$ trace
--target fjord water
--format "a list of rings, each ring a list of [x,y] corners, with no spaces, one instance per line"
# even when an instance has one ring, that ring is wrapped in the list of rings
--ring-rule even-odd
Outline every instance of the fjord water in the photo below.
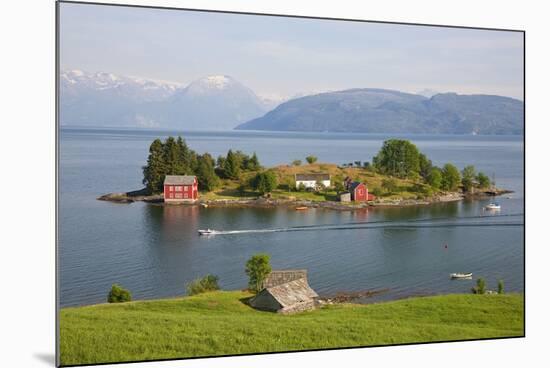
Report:
[[[186,283],[209,272],[218,275],[223,289],[241,289],[246,287],[245,261],[257,252],[269,252],[275,269],[307,268],[311,286],[322,296],[342,291],[389,290],[366,301],[443,293],[469,292],[477,277],[485,277],[489,289],[496,289],[497,280],[503,279],[506,291],[523,291],[524,260],[523,193],[523,138],[504,136],[402,136],[413,142],[438,165],[450,162],[461,168],[470,163],[496,179],[497,185],[515,191],[511,196],[498,198],[503,210],[495,214],[482,210],[489,201],[467,201],[409,208],[374,208],[353,212],[342,212],[318,209],[304,211],[282,208],[273,209],[205,208],[194,206],[161,206],[142,203],[120,204],[95,200],[101,194],[141,189],[141,166],[145,163],[150,142],[157,137],[182,134],[191,148],[201,153],[207,151],[216,157],[231,148],[257,153],[263,166],[287,163],[313,153],[322,162],[342,163],[371,160],[388,136],[376,135],[305,133],[234,132],[184,133],[144,130],[114,130],[63,128],[60,133],[59,193],[59,252],[60,304],[66,306],[103,303],[112,283],[118,283],[131,290],[135,299],[163,298],[184,295]],[[229,231],[252,230],[211,237],[198,237],[198,228],[209,228]],[[474,272],[473,280],[449,280],[451,272]],[[257,231],[276,228],[280,231]]]

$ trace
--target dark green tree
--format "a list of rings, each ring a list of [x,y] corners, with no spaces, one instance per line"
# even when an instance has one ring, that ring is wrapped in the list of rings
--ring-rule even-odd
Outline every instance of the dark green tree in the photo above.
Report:
[[[442,172],[442,183],[441,188],[448,191],[456,191],[461,180],[460,172],[453,164],[448,163],[443,166]]]
[[[219,156],[218,157],[216,162],[216,166],[222,169],[223,169],[223,166],[224,168],[226,158],[221,155]]]
[[[464,191],[468,192],[473,190],[473,189],[475,185],[476,174],[475,167],[472,165],[467,165],[462,171],[462,183]]]
[[[420,154],[416,146],[409,141],[396,139],[385,140],[382,148],[373,159],[373,163],[378,171],[384,174],[395,176],[401,178],[413,178],[418,176],[420,169]]]
[[[239,159],[238,155],[235,155],[232,150],[229,150],[227,154],[223,169],[226,177],[232,179],[238,179],[239,176],[241,171],[241,163]]]
[[[499,280],[498,282],[498,286],[496,287],[498,287],[497,292],[499,294],[504,294],[504,284],[503,280]]]
[[[423,180],[427,182],[428,178],[431,173],[433,166],[431,160],[429,160],[425,154],[421,153],[419,155],[419,173]]]
[[[306,157],[306,162],[307,160],[308,164],[312,164],[316,162],[317,161],[317,157],[312,155]]]
[[[275,174],[271,171],[265,171],[260,173],[256,174],[251,183],[253,188],[263,194],[269,193],[273,191],[277,186],[277,178]]]
[[[253,256],[246,262],[245,272],[249,277],[249,289],[257,293],[257,292],[261,291],[262,285],[267,276],[271,273],[270,256],[264,253],[260,253]]]
[[[164,159],[164,149],[163,144],[160,139],[155,139],[151,144],[149,148],[149,154],[146,166],[143,167],[143,184],[146,185],[147,190],[151,193],[155,193],[162,192],[163,188],[164,177],[165,177],[167,170]]]
[[[202,155],[198,156],[197,161],[196,175],[198,180],[199,190],[204,191],[211,191],[215,189],[219,184],[219,179],[215,172],[214,165],[214,159],[207,152]]]
[[[182,175],[186,174],[184,165],[181,160],[180,151],[180,147],[174,138],[170,136],[166,140],[163,146],[164,150],[164,160],[166,167],[166,171],[167,175]]]
[[[302,163],[302,161],[300,160],[293,160],[292,163],[293,166],[300,166]]]
[[[196,154],[194,151],[190,150],[185,141],[181,136],[178,136],[176,142],[178,157],[178,170],[182,170],[184,174],[191,174],[193,170],[193,159]]]
[[[476,179],[479,188],[486,188],[490,187],[491,183],[490,179],[488,176],[481,172],[480,171],[477,175]]]
[[[256,171],[261,169],[261,167],[257,156],[255,152],[253,154],[247,161],[246,169],[252,171]]]
[[[442,174],[441,170],[437,167],[433,167],[430,172],[430,173],[427,178],[427,183],[432,187],[437,190],[441,189],[442,181]]]

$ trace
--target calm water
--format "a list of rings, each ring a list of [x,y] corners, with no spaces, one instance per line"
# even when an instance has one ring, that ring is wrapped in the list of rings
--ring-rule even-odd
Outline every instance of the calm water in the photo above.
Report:
[[[389,288],[377,299],[388,299],[416,295],[459,292],[468,292],[475,282],[475,277],[485,277],[490,288],[496,289],[497,279],[503,279],[507,291],[523,291],[523,141],[521,137],[446,136],[407,136],[438,165],[450,161],[461,168],[469,163],[490,175],[495,174],[498,185],[515,191],[510,198],[501,198],[500,216],[487,216],[482,207],[489,201],[462,202],[403,209],[372,209],[354,212],[339,212],[327,210],[296,211],[285,209],[221,209],[180,206],[163,207],[141,203],[121,204],[97,201],[96,197],[102,194],[141,188],[141,166],[145,163],[149,144],[154,138],[167,136],[171,132],[63,129],[60,135],[60,192],[59,233],[60,301],[62,306],[102,303],[112,283],[119,283],[130,289],[136,299],[178,296],[185,293],[185,283],[207,273],[218,274],[223,289],[239,289],[247,286],[244,264],[251,255],[262,251],[271,254],[273,268],[307,268],[311,285],[321,296],[341,291],[358,291]],[[215,156],[226,153],[229,148],[257,153],[264,166],[287,163],[311,154],[318,156],[320,161],[340,163],[372,159],[387,136],[375,135],[228,132],[224,133],[193,133],[183,134],[191,148],[201,153],[207,151]],[[199,228],[234,230],[280,229],[275,232],[245,232],[208,238],[196,236]],[[450,281],[448,273],[474,272],[474,280]]]

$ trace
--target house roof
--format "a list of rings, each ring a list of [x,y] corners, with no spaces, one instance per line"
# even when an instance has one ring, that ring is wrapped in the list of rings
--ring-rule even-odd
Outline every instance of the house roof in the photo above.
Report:
[[[167,185],[190,185],[194,184],[196,176],[186,175],[166,175],[165,177],[164,184]]]
[[[305,278],[301,278],[286,283],[264,289],[265,291],[272,295],[283,308],[293,305],[297,303],[309,300],[319,296],[314,290],[310,288]]]
[[[286,270],[272,270],[266,278],[262,284],[264,288],[272,287],[281,284],[302,278],[307,278],[307,269],[288,269]]]
[[[310,174],[295,174],[295,180],[298,181],[315,181],[319,180],[323,181],[326,180],[330,180],[330,174],[320,173],[312,173]]]
[[[359,185],[363,184],[363,183],[355,181],[350,184],[349,189],[350,191],[354,191]]]

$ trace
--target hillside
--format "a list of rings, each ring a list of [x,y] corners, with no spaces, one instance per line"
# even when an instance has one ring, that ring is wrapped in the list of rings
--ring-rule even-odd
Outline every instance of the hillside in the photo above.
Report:
[[[419,95],[390,90],[366,88],[324,93],[299,98],[283,103],[265,115],[240,125],[235,129],[244,130],[294,131],[319,132],[348,132],[402,134],[523,134],[523,102],[507,97],[487,95],[461,95],[454,93],[435,94],[429,98]]]
[[[62,309],[60,315],[60,338],[61,364],[66,365],[205,356],[360,346],[518,336],[524,336],[523,297],[518,294],[494,295],[450,295],[407,299],[368,305],[350,304],[329,305],[317,310],[294,315],[282,315],[254,310],[242,302],[251,295],[244,292],[214,292],[196,296],[172,299],[100,305]]]

